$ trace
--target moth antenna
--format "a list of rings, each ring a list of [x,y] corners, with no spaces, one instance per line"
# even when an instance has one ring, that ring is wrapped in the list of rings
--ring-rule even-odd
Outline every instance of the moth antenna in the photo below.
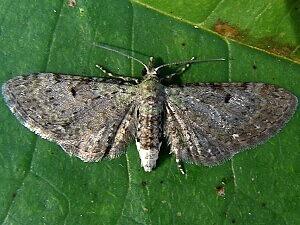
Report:
[[[155,68],[155,70],[156,72],[162,68],[168,66],[179,65],[184,64],[199,63],[205,62],[220,61],[226,61],[226,59],[222,58],[211,59],[203,60],[194,60],[194,57],[190,60],[175,62],[164,64]]]
[[[148,74],[150,71],[147,65],[146,65],[140,60],[134,57],[127,54],[116,49],[103,44],[97,44],[93,43],[94,46],[110,51],[115,52],[113,53],[117,53],[130,59],[132,59],[139,63],[143,65],[143,66],[146,70]]]

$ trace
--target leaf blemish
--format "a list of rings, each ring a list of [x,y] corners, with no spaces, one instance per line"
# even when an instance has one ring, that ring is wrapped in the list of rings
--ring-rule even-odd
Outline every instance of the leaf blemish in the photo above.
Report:
[[[76,5],[76,0],[68,0],[68,6],[71,7],[75,7]]]
[[[226,37],[232,38],[234,39],[240,35],[238,29],[237,29],[229,24],[225,21],[218,20],[215,24],[213,29],[218,33]]]
[[[147,182],[146,181],[142,181],[141,184],[143,187],[147,186]]]

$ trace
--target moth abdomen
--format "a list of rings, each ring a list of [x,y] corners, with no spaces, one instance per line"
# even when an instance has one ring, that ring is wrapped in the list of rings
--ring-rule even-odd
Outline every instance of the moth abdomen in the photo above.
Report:
[[[162,116],[164,100],[163,97],[163,86],[155,79],[146,79],[140,85],[140,90],[141,94],[138,99],[139,103],[138,118],[137,137],[136,142],[138,150],[141,160],[141,165],[145,171],[151,171],[155,167],[159,152],[161,144],[162,130]]]

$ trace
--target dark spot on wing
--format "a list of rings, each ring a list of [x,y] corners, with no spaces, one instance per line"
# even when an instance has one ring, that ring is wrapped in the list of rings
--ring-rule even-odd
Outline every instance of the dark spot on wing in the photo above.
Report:
[[[229,103],[229,99],[230,100],[232,96],[228,93],[227,93],[224,99],[225,104],[226,103]]]
[[[75,89],[72,87],[71,90],[72,96],[75,97],[77,93]]]

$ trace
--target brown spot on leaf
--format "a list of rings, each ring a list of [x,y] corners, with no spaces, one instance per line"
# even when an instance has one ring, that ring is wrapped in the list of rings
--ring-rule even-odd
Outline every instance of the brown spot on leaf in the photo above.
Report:
[[[239,36],[239,32],[237,28],[224,21],[219,20],[215,23],[214,27],[214,31],[215,31],[220,34],[226,37],[232,38],[235,39]]]
[[[77,3],[76,4],[76,0],[68,0],[68,6],[71,7],[75,7]]]
[[[218,196],[223,197],[225,196],[225,186],[223,185],[219,185],[221,186],[216,187],[216,192]]]
[[[228,38],[236,40],[258,48],[263,49],[276,55],[286,56],[284,57],[290,58],[298,62],[300,62],[299,52],[297,51],[297,47],[286,43],[280,43],[280,42],[276,40],[277,36],[271,37],[265,37],[261,38],[250,36],[248,31],[246,29],[242,30],[237,26],[229,23],[229,22],[218,19],[214,25],[213,25],[212,29],[219,34]]]
[[[300,62],[299,56],[297,59],[296,55],[293,54],[295,49],[292,45],[280,43],[275,40],[275,37],[266,37],[264,38],[258,39],[256,42],[256,46],[260,48],[264,49],[269,52],[271,52],[277,55],[282,55],[286,57],[296,59],[296,61]]]

